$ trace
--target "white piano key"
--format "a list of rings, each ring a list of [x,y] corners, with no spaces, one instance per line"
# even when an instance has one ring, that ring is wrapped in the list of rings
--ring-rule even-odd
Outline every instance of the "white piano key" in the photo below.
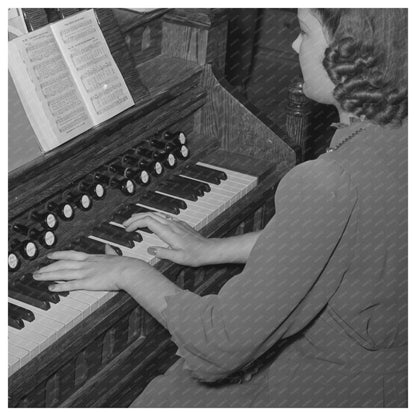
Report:
[[[30,361],[30,351],[21,347],[17,345],[11,345],[12,350],[14,355],[19,359],[19,365],[20,367],[24,365],[28,362]]]
[[[87,291],[84,290],[80,291],[74,291],[70,292],[69,297],[70,297],[74,299],[78,299],[77,296],[74,296],[74,293],[87,293],[89,297],[95,299],[95,304],[91,306],[91,313],[96,309],[112,298],[112,297],[116,295],[116,293],[115,292],[105,291]]]
[[[64,324],[65,326],[65,330],[67,331],[71,329],[76,325],[82,321],[82,316],[80,316],[78,310],[73,308],[73,303],[70,298],[62,297],[60,302],[51,306],[50,312],[54,319]]]
[[[96,299],[97,305],[98,306],[100,306],[108,300],[112,298],[115,294],[114,292],[104,291],[85,291],[85,290],[81,292],[84,293],[93,298]],[[78,293],[78,291],[73,291],[72,293],[71,291],[69,296],[73,296],[74,293]]]
[[[88,305],[88,309],[89,313],[91,313],[95,311],[98,307],[98,301],[97,303],[98,298],[90,295],[90,291],[82,291],[76,290],[78,291],[73,291],[67,296],[73,299],[77,300],[79,301],[87,305]]]
[[[194,227],[200,222],[200,218],[198,214],[187,209],[175,217],[173,218],[179,219],[177,220],[183,221]]]
[[[36,319],[32,322],[28,323],[22,331],[24,332],[26,328],[30,329],[39,333],[47,338],[49,343],[51,337],[55,339],[57,336],[61,336],[67,332],[65,325],[65,321],[66,319],[62,312],[58,312],[51,304],[51,308],[47,311],[43,310],[13,299],[9,299],[9,302],[25,308],[32,311]]]
[[[40,353],[44,349],[44,345],[46,341],[46,336],[32,330],[32,322],[25,322],[25,327],[19,330],[11,327],[9,327],[9,334],[11,333],[16,335],[25,340],[35,343],[37,347],[33,349]]]
[[[28,351],[28,360],[33,359],[40,351],[39,344],[34,340],[27,337],[22,337],[21,332],[22,331],[14,328],[10,327],[8,329],[8,335],[9,345],[13,348],[12,346],[16,346]]]
[[[78,318],[79,313],[66,305],[61,304],[62,300],[58,304],[54,304],[48,312],[9,298],[9,302],[26,308],[32,311],[35,317],[35,321],[29,322],[25,321],[25,327],[19,330],[19,336],[25,340],[26,344],[36,343],[36,348],[38,353],[44,350],[78,323],[82,321],[82,313]],[[74,300],[70,300],[69,304],[74,304]],[[31,354],[34,354],[31,349]]]
[[[20,359],[14,355],[10,353],[10,347],[9,345],[8,362],[8,375],[10,376],[20,368]]]
[[[63,298],[63,300],[61,297],[61,303],[65,305],[65,306],[74,310],[81,316],[81,320],[87,317],[91,312],[91,308],[89,303],[86,303],[81,301],[73,296],[69,295],[69,296]]]

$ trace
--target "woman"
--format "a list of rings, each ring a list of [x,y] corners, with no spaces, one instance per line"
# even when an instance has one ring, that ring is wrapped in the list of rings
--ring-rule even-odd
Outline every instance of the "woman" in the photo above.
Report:
[[[147,226],[170,245],[170,249],[153,248],[153,255],[187,265],[246,261],[244,272],[228,281],[218,294],[202,297],[180,289],[148,265],[138,260],[111,256],[95,256],[74,252],[56,252],[49,257],[59,261],[40,270],[36,277],[40,280],[68,280],[51,288],[56,291],[83,289],[124,289],[169,330],[182,359],[164,375],[156,378],[134,402],[134,406],[220,407],[381,406],[403,407],[407,405],[407,129],[405,122],[407,115],[407,11],[396,9],[302,9],[298,11],[301,33],[292,46],[299,54],[304,80],[304,92],[310,99],[337,106],[341,124],[332,141],[330,151],[317,159],[297,166],[282,179],[275,196],[276,214],[262,232],[220,240],[203,238],[186,225],[156,214],[135,215],[124,223],[128,231]],[[282,340],[289,340],[261,369],[255,361]]]

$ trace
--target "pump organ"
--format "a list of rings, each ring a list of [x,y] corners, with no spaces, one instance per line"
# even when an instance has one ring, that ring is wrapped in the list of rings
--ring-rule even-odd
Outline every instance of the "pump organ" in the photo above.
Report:
[[[149,209],[167,212],[185,220],[206,236],[224,236],[262,228],[273,213],[273,194],[278,181],[295,163],[295,152],[285,142],[290,140],[277,128],[271,128],[231,94],[222,78],[224,64],[227,23],[225,14],[219,10],[156,10],[127,20],[121,29],[111,9],[96,9],[102,30],[135,101],[134,107],[52,151],[37,157],[9,173],[9,406],[14,407],[90,407],[127,406],[155,376],[162,373],[177,359],[175,346],[166,331],[125,293],[97,292],[80,292],[53,294],[42,284],[34,282],[30,274],[47,262],[46,255],[50,250],[71,248],[89,252],[103,252],[104,243],[110,243],[120,254],[138,257],[149,262],[180,286],[200,294],[215,293],[225,281],[242,269],[235,265],[188,268],[157,260],[146,252],[147,246],[160,244],[156,236],[145,230],[128,234],[119,224],[132,213]],[[129,17],[127,12],[121,11],[121,17]]]

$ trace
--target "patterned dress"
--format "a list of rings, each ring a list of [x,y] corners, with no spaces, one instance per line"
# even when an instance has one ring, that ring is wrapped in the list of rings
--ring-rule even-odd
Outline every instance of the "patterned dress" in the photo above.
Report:
[[[332,148],[360,128],[365,129],[332,152],[296,166],[281,181],[275,195],[276,213],[262,232],[251,253],[243,272],[226,283],[217,295],[199,296],[187,291],[168,297],[165,314],[169,330],[182,358],[162,376],[155,378],[131,406],[138,407],[407,407],[407,123],[398,128],[383,128],[367,122],[359,123],[337,129],[331,144]],[[282,340],[287,341],[261,369],[249,365]],[[239,370],[241,383],[215,382]]]

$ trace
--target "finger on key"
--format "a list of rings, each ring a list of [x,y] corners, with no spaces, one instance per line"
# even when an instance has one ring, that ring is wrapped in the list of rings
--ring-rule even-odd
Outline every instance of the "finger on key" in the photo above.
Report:
[[[71,280],[73,281],[59,283],[49,286],[49,290],[53,292],[62,292],[69,291],[86,289],[87,290],[91,288],[82,280]]]
[[[172,225],[168,223],[167,220],[165,224],[153,218],[148,216],[141,219],[135,220],[130,226],[126,228],[126,231],[132,231],[138,228],[142,228],[146,227],[150,229],[154,233],[165,242],[170,245],[174,243],[173,238],[174,240],[174,233],[172,229]]]
[[[77,251],[72,250],[69,250],[65,251],[57,251],[49,253],[48,253],[47,257],[50,259],[57,260],[72,260],[81,261],[86,260],[89,256],[89,254]]]
[[[123,225],[126,227],[133,221],[136,219],[139,219],[147,217],[151,217],[163,223],[166,223],[166,218],[167,220],[168,215],[163,213],[157,212],[147,212],[145,213],[136,213],[132,215],[129,219],[123,222]]]
[[[81,279],[85,277],[85,274],[83,270],[73,270],[64,269],[58,270],[52,272],[38,273],[34,273],[33,276],[34,280],[44,281],[75,280]]]
[[[152,213],[148,213],[144,214],[140,213],[141,214],[134,214],[130,219],[126,220],[123,224],[126,228],[126,231],[134,231],[137,227],[138,229],[137,223],[142,223],[142,221],[148,221],[153,224],[160,223],[158,224],[166,225],[168,224],[168,220],[166,216],[164,216],[156,215]]]
[[[41,268],[36,271],[35,274],[38,273],[54,272],[54,271],[66,269],[79,270],[82,266],[82,262],[78,261],[65,260],[62,260],[55,262]]]

